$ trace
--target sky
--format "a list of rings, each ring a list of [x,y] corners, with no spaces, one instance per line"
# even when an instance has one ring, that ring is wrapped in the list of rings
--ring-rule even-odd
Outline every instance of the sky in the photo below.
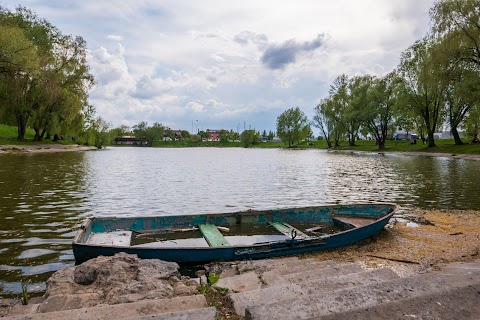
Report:
[[[249,0],[236,1],[226,0],[121,0],[0,0],[0,5],[12,10],[19,5],[25,6],[49,21],[64,33],[82,37],[87,41],[89,69],[96,79],[96,84],[89,93],[89,101],[96,108],[97,114],[116,127],[123,125],[132,126],[146,120],[149,125],[158,122],[173,129],[193,131],[211,129],[275,131],[276,119],[283,111],[297,106],[311,119],[318,101],[327,96],[329,88],[335,78],[344,73],[350,76],[368,74],[381,77],[395,68],[403,51],[426,34],[430,26],[428,11],[435,0],[283,0],[271,1]]]

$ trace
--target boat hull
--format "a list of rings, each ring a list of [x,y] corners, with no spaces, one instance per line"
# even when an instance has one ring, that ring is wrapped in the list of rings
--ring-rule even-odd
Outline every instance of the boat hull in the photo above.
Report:
[[[99,256],[111,256],[120,252],[135,254],[140,258],[147,259],[158,259],[183,263],[200,263],[214,261],[222,261],[250,259],[258,259],[297,254],[328,249],[349,245],[376,235],[383,229],[396,210],[396,206],[389,204],[381,204],[379,205],[344,206],[332,206],[324,207],[318,212],[343,212],[342,216],[360,216],[364,217],[369,215],[373,218],[371,223],[326,236],[301,239],[294,238],[275,242],[243,246],[205,247],[190,247],[152,248],[123,246],[93,245],[82,242],[82,234],[88,226],[81,231],[77,235],[72,245],[74,254],[77,264]],[[231,216],[238,220],[238,215],[262,220],[266,211],[258,212],[249,211],[231,214],[209,215],[202,215],[208,221],[216,219],[226,225]],[[188,216],[177,216],[177,220],[190,219],[187,223],[183,222],[181,226],[194,225],[199,222],[198,216],[186,218]],[[280,214],[274,214],[285,212],[290,209],[283,209],[274,212],[268,211],[271,215],[269,219],[277,220]],[[114,228],[124,218],[119,218],[113,222]],[[299,212],[299,210],[313,208],[296,208],[292,212]],[[97,226],[92,226],[92,230],[104,228]],[[175,220],[175,216],[168,216],[169,219]],[[358,210],[351,210],[357,207],[361,208]],[[280,219],[286,219],[285,214]],[[320,216],[320,220],[325,219]]]

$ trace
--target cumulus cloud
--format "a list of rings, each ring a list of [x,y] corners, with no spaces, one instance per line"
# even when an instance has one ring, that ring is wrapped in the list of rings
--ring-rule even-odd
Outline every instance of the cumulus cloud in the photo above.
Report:
[[[296,62],[297,56],[301,53],[306,52],[313,51],[321,47],[324,42],[325,34],[321,33],[323,34],[318,34],[316,38],[311,41],[307,41],[302,43],[299,43],[293,39],[286,41],[281,44],[274,44],[268,47],[264,52],[261,58],[261,62],[269,69],[282,69],[288,64]]]

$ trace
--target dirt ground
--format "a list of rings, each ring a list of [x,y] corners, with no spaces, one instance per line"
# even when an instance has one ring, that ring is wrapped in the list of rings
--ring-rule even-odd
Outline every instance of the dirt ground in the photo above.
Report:
[[[381,267],[390,267],[401,276],[407,276],[413,273],[433,269],[445,263],[457,261],[467,261],[480,258],[480,211],[445,210],[411,210],[406,213],[418,216],[416,227],[400,218],[393,218],[387,227],[375,238],[342,248],[310,254],[307,256],[320,260],[331,260],[350,262],[356,261],[362,263],[366,267],[376,268]]]
[[[0,145],[0,154],[11,153],[45,153],[73,151],[81,151],[96,150],[96,147],[88,146],[82,146],[74,144],[70,145],[54,144],[36,144],[32,145]]]

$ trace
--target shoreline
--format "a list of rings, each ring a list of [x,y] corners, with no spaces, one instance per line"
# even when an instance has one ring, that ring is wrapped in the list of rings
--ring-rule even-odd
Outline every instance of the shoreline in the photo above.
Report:
[[[340,264],[357,263],[366,271],[371,270],[389,268],[402,279],[439,270],[453,263],[464,263],[478,260],[480,256],[479,231],[476,227],[480,222],[480,211],[474,210],[426,210],[410,209],[401,211],[394,217],[383,231],[373,239],[369,239],[344,247],[328,250],[270,259],[273,264],[283,261],[287,262],[292,259],[314,261],[319,263],[333,261]],[[213,293],[217,291],[209,291],[205,296],[211,305],[218,306],[217,313],[232,319],[242,319],[234,314],[233,309],[222,305],[225,296]],[[222,279],[229,276],[229,271],[235,265],[243,262],[215,262],[205,265],[205,270],[220,274]],[[7,315],[14,304],[4,305],[3,312],[0,317]],[[46,297],[39,297],[32,300],[33,308],[36,303],[41,303]],[[18,306],[28,311],[31,306]],[[81,307],[88,307],[88,304],[81,303]]]
[[[411,151],[370,151],[360,150],[348,149],[338,150],[332,149],[328,150],[326,151],[335,152],[342,152],[346,153],[350,152],[350,153],[354,152],[363,153],[373,153],[385,155],[388,154],[392,154],[412,156],[422,156],[435,158],[440,157],[459,159],[472,160],[480,160],[480,154],[455,154],[449,153],[433,152]]]
[[[84,146],[73,144],[69,145],[57,144],[36,144],[34,145],[0,145],[0,154],[26,154],[49,153],[65,152],[80,151],[88,151],[97,150],[97,148],[93,146]]]

